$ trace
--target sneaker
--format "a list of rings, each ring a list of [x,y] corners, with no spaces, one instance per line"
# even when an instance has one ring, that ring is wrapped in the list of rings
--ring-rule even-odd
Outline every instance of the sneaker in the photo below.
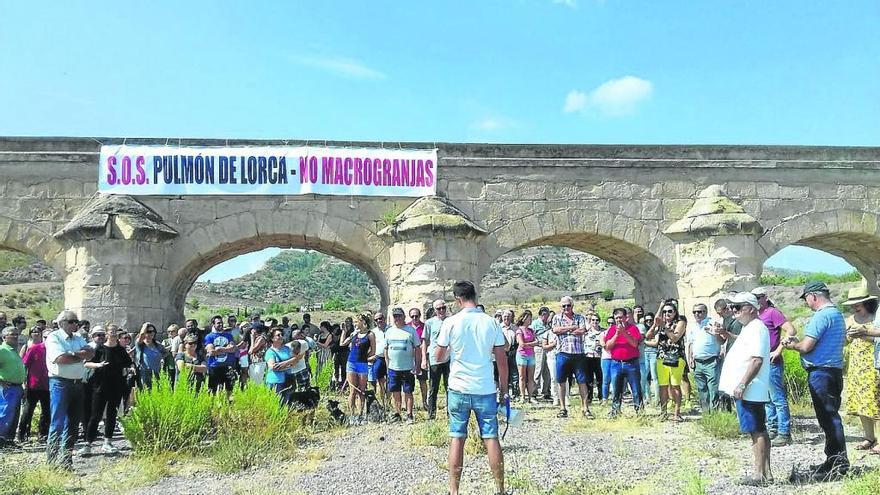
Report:
[[[764,479],[756,477],[747,476],[747,477],[742,478],[739,482],[740,485],[757,487],[764,487],[771,483],[773,479]]]
[[[402,417],[401,417],[400,413],[396,413],[392,415],[390,419],[390,422],[395,423],[402,421]]]
[[[408,414],[407,417],[407,424],[414,424],[414,417],[412,414]]]
[[[91,444],[87,443],[75,452],[81,456],[87,456],[91,454]]]
[[[768,433],[769,438],[770,440],[774,440],[778,435],[777,431],[773,430],[769,430]]]
[[[101,448],[101,451],[106,454],[117,454],[119,449],[115,448],[108,440],[108,442],[104,442],[104,443]]]
[[[772,447],[778,447],[787,446],[792,444],[792,439],[790,434],[779,434],[770,442]]]

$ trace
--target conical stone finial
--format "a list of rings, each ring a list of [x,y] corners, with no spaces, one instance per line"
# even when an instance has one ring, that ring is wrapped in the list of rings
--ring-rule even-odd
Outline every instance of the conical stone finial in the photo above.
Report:
[[[379,236],[389,236],[397,240],[401,240],[436,236],[443,237],[474,238],[486,235],[489,232],[469,219],[465,214],[442,198],[435,196],[421,197],[413,203],[397,216],[390,225],[378,232]]]
[[[112,239],[140,240],[154,242],[161,242],[176,237],[178,233],[166,224],[158,213],[129,196],[95,194],[65,226],[54,235],[56,239],[75,241],[79,240]]]
[[[756,219],[744,211],[742,207],[727,197],[723,187],[719,185],[711,185],[701,192],[694,204],[682,218],[668,227],[664,233],[673,238],[701,235],[759,235],[763,232],[763,228]]]

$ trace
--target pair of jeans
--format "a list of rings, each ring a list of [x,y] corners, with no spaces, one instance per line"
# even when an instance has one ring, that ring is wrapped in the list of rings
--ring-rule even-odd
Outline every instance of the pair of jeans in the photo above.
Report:
[[[704,412],[712,411],[718,408],[718,391],[720,371],[721,367],[719,358],[717,356],[701,360],[695,359],[694,380],[694,384],[696,388],[701,406]]]
[[[655,402],[659,400],[659,386],[657,370],[657,352],[647,353],[644,354],[645,362],[645,367],[646,373],[642,376],[643,383],[647,385],[643,390],[643,394],[647,397],[649,389],[646,387],[650,387],[650,398]],[[650,383],[648,383],[648,379],[650,379]]]
[[[609,398],[613,393],[611,375],[610,369],[611,365],[611,358],[601,358],[601,369],[603,377],[602,384],[601,397],[605,399]]]
[[[441,378],[443,382],[444,389],[448,391],[449,368],[450,364],[448,361],[444,363],[432,364],[429,368],[429,389],[427,401],[429,416],[436,416],[437,402]]]
[[[841,418],[838,412],[841,404],[841,396],[843,388],[843,373],[841,368],[832,368],[820,367],[808,369],[808,384],[818,422],[825,435],[825,449],[826,459],[822,466],[827,469],[840,468],[845,469],[849,467],[845,441],[845,436]]]
[[[776,432],[781,435],[790,435],[790,412],[786,390],[784,386],[783,377],[784,364],[780,358],[776,363],[770,363],[770,381],[769,385],[770,393],[770,401],[765,404],[767,420],[767,430],[770,432]]]
[[[611,412],[613,414],[619,414],[621,408],[625,385],[628,384],[631,391],[635,410],[639,412],[641,404],[640,381],[640,370],[637,358],[628,361],[610,360],[609,368],[613,394]]]
[[[497,438],[498,434],[498,419],[497,415],[498,405],[495,394],[480,395],[463,393],[448,389],[447,398],[447,403],[449,436],[453,438],[466,438],[468,434],[468,421],[473,411],[482,439]]]
[[[21,384],[17,384],[5,383],[0,386],[0,442],[13,439],[16,426],[16,419],[18,415],[20,405],[22,401],[23,389]]]
[[[596,384],[598,392],[599,400],[606,398],[603,394],[603,374],[601,360],[599,357],[592,357],[588,356],[586,359],[587,387],[587,399],[590,403],[593,399],[593,385]]]
[[[43,390],[27,389],[25,392],[25,399],[18,430],[18,437],[21,442],[26,441],[30,434],[31,430],[31,424],[37,403],[41,410],[38,429],[39,438],[44,439],[48,436],[50,417],[50,403],[48,390]]]
[[[72,450],[78,434],[78,427],[83,408],[83,385],[81,381],[56,377],[49,377],[49,387],[51,418],[47,442],[47,461],[51,464],[56,464],[68,468],[72,468]]]
[[[111,441],[116,426],[118,407],[122,400],[122,389],[112,387],[98,387],[93,389],[92,394],[90,416],[85,433],[85,441],[90,443],[95,441],[97,436],[98,426],[101,418],[105,416],[104,425],[104,437],[105,441]]]

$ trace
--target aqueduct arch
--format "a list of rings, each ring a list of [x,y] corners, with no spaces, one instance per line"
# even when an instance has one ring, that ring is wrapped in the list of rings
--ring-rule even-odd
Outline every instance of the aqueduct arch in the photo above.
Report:
[[[821,250],[840,257],[856,268],[865,279],[870,288],[877,288],[880,275],[880,217],[874,212],[848,209],[808,212],[785,219],[765,232],[759,240],[759,244],[768,258],[788,245],[797,244]]]
[[[275,234],[241,239],[218,246],[204,255],[192,256],[189,262],[180,262],[183,265],[171,287],[171,311],[178,322],[183,320],[185,297],[199,276],[212,267],[240,255],[261,250],[270,247],[309,249],[321,252],[352,264],[365,271],[379,291],[381,306],[386,308],[389,304],[388,284],[383,271],[374,258],[370,258],[343,245],[300,235],[284,234]]]

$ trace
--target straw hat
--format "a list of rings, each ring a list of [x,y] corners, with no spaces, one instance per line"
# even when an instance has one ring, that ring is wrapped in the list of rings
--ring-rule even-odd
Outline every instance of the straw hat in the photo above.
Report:
[[[865,301],[878,299],[877,296],[870,295],[866,287],[857,287],[849,290],[847,300],[841,303],[846,306],[849,306],[865,302]]]

